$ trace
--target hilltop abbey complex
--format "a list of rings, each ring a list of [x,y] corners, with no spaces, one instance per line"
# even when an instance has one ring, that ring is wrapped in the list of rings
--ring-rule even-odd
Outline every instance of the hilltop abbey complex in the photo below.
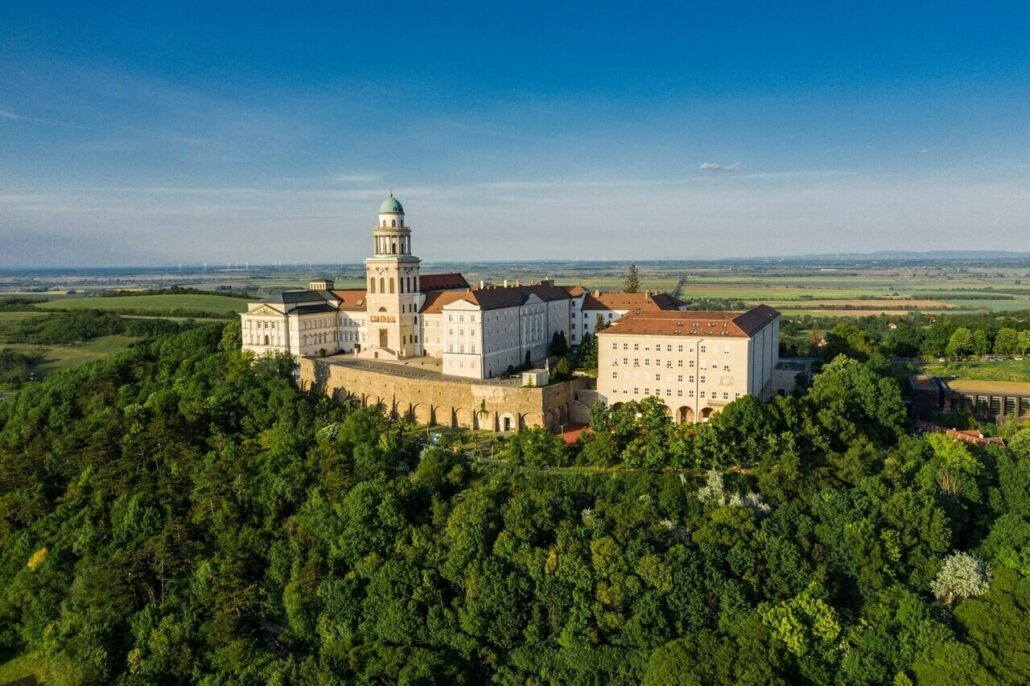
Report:
[[[508,431],[535,425],[553,427],[583,420],[592,402],[618,403],[656,395],[678,422],[702,421],[744,393],[766,398],[772,393],[771,377],[778,360],[779,314],[765,305],[743,313],[686,311],[686,304],[665,293],[609,293],[556,285],[551,281],[472,287],[460,273],[422,274],[420,259],[412,254],[412,230],[406,223],[403,206],[392,194],[380,205],[377,224],[372,230],[372,255],[366,259],[364,289],[337,289],[329,278],[311,282],[307,290],[287,291],[251,304],[241,316],[243,348],[260,355],[276,352],[292,353],[300,362],[301,383],[318,386],[335,396],[348,396],[384,405],[393,413],[418,422]],[[553,341],[560,339],[576,347],[600,320],[607,326],[598,332],[598,376],[550,384],[547,373]],[[538,372],[515,376],[516,371],[535,367]]]

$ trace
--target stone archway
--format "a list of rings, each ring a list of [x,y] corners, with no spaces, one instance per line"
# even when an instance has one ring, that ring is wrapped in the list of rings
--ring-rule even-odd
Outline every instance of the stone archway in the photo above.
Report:
[[[517,430],[519,420],[510,413],[506,412],[499,415],[498,420],[498,425],[497,430],[501,432],[506,433]]]
[[[700,418],[701,422],[707,422],[716,412],[715,408],[706,407],[701,410],[700,414]]]
[[[677,409],[676,418],[677,423],[694,423],[694,410],[688,406],[682,406]]]

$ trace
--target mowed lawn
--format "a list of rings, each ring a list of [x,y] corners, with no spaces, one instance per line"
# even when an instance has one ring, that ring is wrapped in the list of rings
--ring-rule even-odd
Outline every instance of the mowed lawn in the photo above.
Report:
[[[117,311],[145,311],[157,313],[170,313],[177,310],[218,313],[226,315],[245,311],[247,303],[244,299],[226,296],[201,294],[150,294],[112,297],[68,297],[40,304],[39,308],[56,309],[91,309]]]

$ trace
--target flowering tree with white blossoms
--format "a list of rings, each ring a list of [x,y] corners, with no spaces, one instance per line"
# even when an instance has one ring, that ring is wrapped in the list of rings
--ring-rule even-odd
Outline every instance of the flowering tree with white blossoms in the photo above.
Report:
[[[951,604],[958,598],[976,597],[986,593],[990,585],[990,569],[987,563],[979,558],[964,552],[955,551],[944,560],[944,564],[931,585],[931,589],[938,600],[947,605]]]

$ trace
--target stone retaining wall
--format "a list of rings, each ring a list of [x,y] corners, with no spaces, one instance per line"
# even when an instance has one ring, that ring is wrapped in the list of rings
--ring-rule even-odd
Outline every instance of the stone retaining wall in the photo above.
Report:
[[[499,431],[538,427],[554,430],[570,422],[570,413],[582,415],[582,401],[577,399],[577,394],[590,388],[590,379],[581,378],[537,388],[480,383],[470,380],[443,378],[415,378],[332,363],[312,358],[300,358],[299,379],[303,389],[318,388],[336,400],[355,399],[364,406],[380,405],[392,416],[423,424]]]

